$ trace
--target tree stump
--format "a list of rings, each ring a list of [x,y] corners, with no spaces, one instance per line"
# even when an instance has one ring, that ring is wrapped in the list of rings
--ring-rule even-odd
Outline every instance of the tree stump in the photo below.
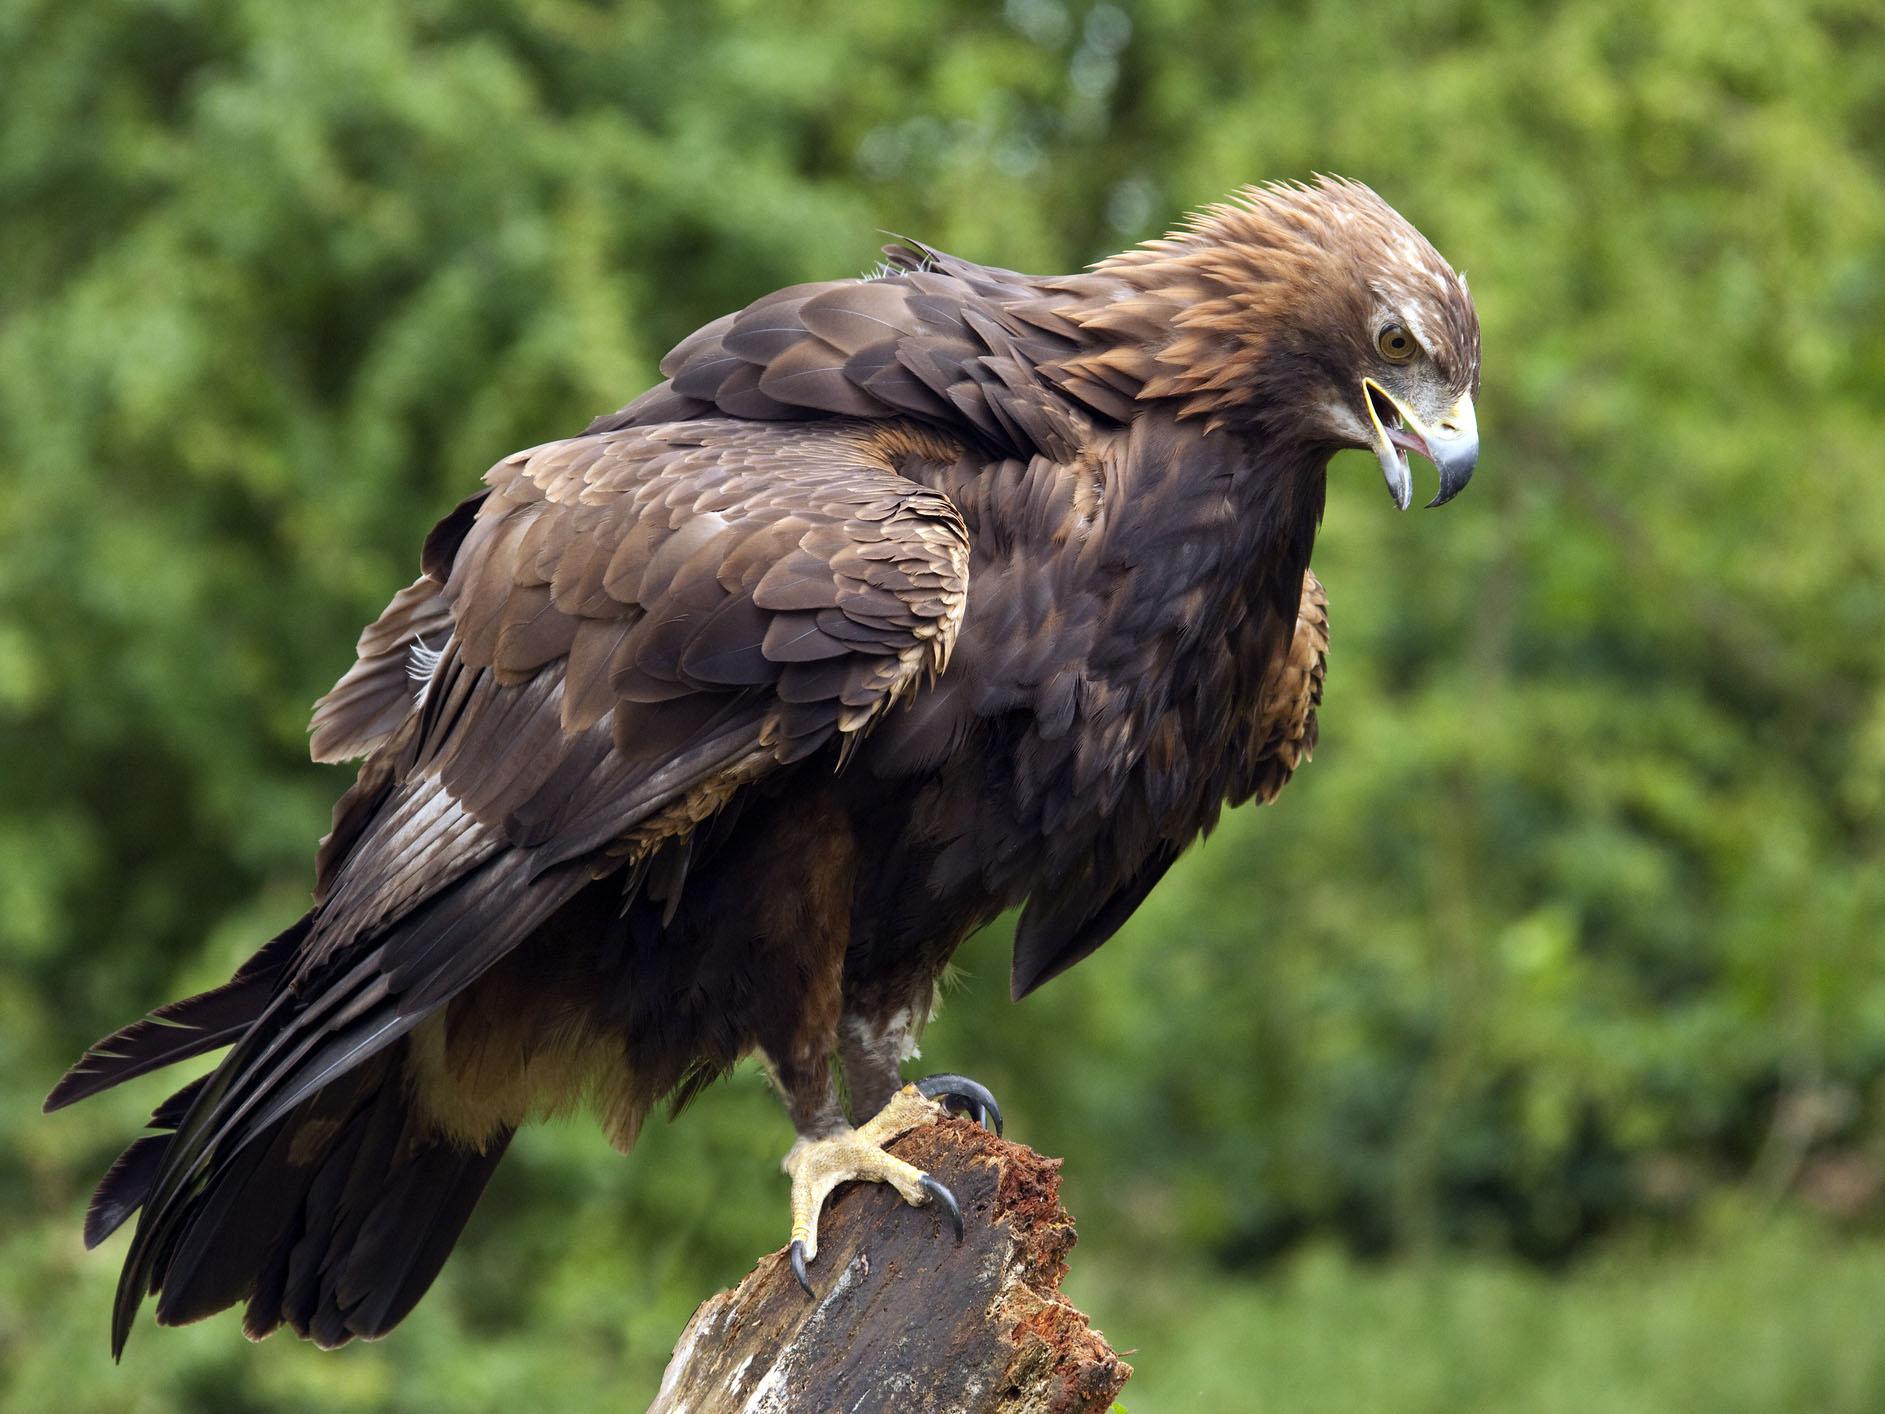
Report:
[[[960,1246],[934,1205],[913,1209],[882,1184],[848,1184],[826,1205],[812,1276],[817,1298],[799,1288],[784,1249],[764,1258],[735,1290],[718,1293],[699,1308],[679,1340],[650,1414],[807,1414],[894,1409],[900,1414],[1108,1410],[1131,1371],[1058,1289],[1077,1234],[1057,1199],[1060,1164],[960,1119],[946,1119],[902,1135],[889,1149],[948,1185],[960,1203],[968,1231]]]

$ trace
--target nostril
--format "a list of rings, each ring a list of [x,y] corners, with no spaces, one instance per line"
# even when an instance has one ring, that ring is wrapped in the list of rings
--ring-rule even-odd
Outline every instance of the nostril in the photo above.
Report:
[[[1439,425],[1441,430],[1449,436],[1459,436],[1461,429],[1458,423],[1451,420],[1444,420]]]

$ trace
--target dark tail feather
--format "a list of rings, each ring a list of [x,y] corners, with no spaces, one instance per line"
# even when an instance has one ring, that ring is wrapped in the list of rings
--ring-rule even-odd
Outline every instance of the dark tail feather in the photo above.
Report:
[[[235,1042],[262,1013],[272,996],[284,966],[307,931],[311,913],[265,945],[222,986],[161,1008],[102,1039],[87,1051],[60,1080],[44,1102],[44,1112],[53,1111],[151,1071]]]
[[[120,1227],[147,1199],[174,1130],[209,1077],[202,1076],[180,1089],[154,1110],[148,1127],[161,1132],[140,1137],[123,1151],[96,1188],[85,1218],[84,1241],[88,1250],[96,1247]]]
[[[510,1131],[506,1130],[479,1153],[439,1144],[408,1162],[394,1187],[383,1196],[363,1228],[335,1284],[336,1310],[345,1309],[347,1329],[363,1338],[377,1338],[394,1328],[416,1305],[441,1270],[509,1143]],[[295,1325],[305,1335],[316,1326]]]
[[[508,1130],[478,1152],[437,1137],[414,1115],[405,1077],[406,1046],[403,1041],[325,1087],[236,1154],[197,1195],[180,1199],[189,1209],[151,1265],[148,1291],[156,1296],[159,1323],[181,1325],[246,1300],[245,1332],[257,1340],[284,1324],[326,1348],[387,1333],[410,1311],[440,1271],[510,1140]],[[121,1352],[129,1322],[128,1310],[114,1331],[114,1354]]]
[[[143,1203],[157,1172],[170,1137],[167,1133],[138,1138],[122,1152],[98,1185],[87,1211],[84,1226],[84,1245],[88,1250],[96,1247],[120,1227]]]

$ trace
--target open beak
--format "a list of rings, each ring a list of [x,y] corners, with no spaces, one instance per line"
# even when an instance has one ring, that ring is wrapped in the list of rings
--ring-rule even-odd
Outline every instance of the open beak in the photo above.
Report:
[[[1404,511],[1412,502],[1412,484],[1407,452],[1414,451],[1430,460],[1439,472],[1439,491],[1428,507],[1440,506],[1454,497],[1470,480],[1477,460],[1478,444],[1475,414],[1470,394],[1463,394],[1431,427],[1372,378],[1363,378],[1364,398],[1373,430],[1373,446],[1394,502]]]

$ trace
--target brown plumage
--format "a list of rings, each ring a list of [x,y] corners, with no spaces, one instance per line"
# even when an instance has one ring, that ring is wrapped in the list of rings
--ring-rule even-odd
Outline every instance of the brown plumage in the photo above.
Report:
[[[683,1099],[750,1051],[763,1053],[805,1138],[840,1128],[834,1057],[860,1118],[886,1101],[948,957],[970,932],[1018,904],[1012,990],[1019,997],[1104,943],[1223,806],[1273,797],[1313,746],[1327,644],[1326,598],[1307,566],[1334,450],[1370,446],[1403,505],[1409,446],[1433,457],[1447,498],[1472,470],[1479,334],[1465,286],[1415,231],[1363,186],[1326,178],[1315,185],[1251,189],[1181,230],[1073,276],[1037,279],[899,245],[876,277],[787,288],[701,329],[668,355],[663,383],[576,437],[508,457],[427,539],[422,577],[395,597],[313,719],[316,759],[366,757],[321,849],[313,908],[214,993],[173,1005],[99,1043],[54,1089],[51,1109],[190,1054],[232,1046],[214,1073],[168,1100],[100,1186],[85,1231],[93,1244],[139,1212],[114,1314],[114,1351],[146,1294],[169,1323],[245,1302],[251,1336],[285,1324],[327,1346],[391,1329],[434,1278],[514,1130],[532,1116],[588,1102],[623,1149],[655,1102]]]

